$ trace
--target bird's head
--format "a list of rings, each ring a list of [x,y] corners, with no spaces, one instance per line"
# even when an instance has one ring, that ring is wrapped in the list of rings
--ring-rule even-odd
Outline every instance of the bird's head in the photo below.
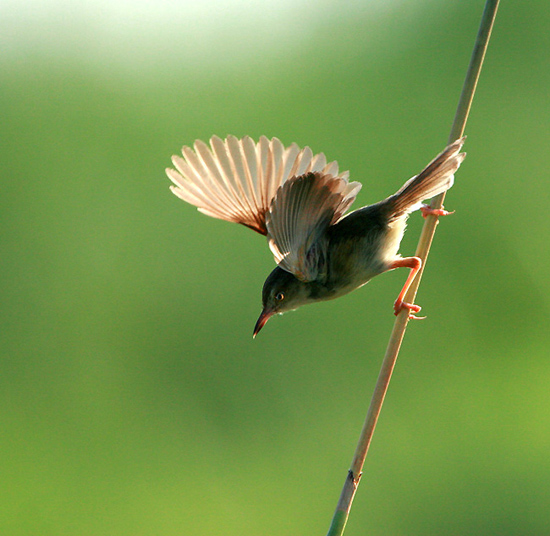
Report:
[[[292,274],[278,267],[271,272],[266,280],[263,287],[262,296],[263,309],[255,326],[253,336],[255,337],[271,316],[295,309],[306,303],[312,301],[309,283],[302,282]]]

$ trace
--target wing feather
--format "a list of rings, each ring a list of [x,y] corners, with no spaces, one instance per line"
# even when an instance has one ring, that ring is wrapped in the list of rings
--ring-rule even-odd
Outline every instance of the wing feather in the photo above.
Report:
[[[332,162],[328,164],[327,164],[323,170],[323,174],[324,173],[328,175],[337,176],[338,174],[338,166],[337,162]]]
[[[259,172],[257,160],[256,145],[250,137],[246,136],[241,140],[241,144],[243,152],[243,159],[245,163],[245,171],[247,176],[247,180],[250,182],[251,188],[255,201],[255,207],[258,211],[262,205],[261,198],[262,200],[261,189],[261,181],[262,179],[258,172]]]
[[[310,172],[299,176],[292,177],[279,188],[266,217],[267,235],[270,248],[279,266],[303,281],[320,280],[325,274],[327,241],[326,236],[327,228],[341,219],[347,209],[352,203],[361,187],[360,183],[350,183],[345,179],[317,172]]]
[[[204,177],[208,179],[209,186],[215,194],[220,203],[232,214],[239,213],[235,209],[232,199],[233,195],[231,189],[228,189],[222,176],[219,168],[209,148],[204,142],[197,140],[194,145],[195,151],[202,165],[201,170]]]
[[[175,169],[166,169],[167,175],[173,183],[171,190],[181,199],[195,206],[203,213],[216,218],[245,225],[262,234],[267,234],[266,215],[280,187],[293,177],[311,172],[319,172],[347,179],[347,174],[343,173],[339,175],[337,162],[327,163],[324,153],[314,155],[309,147],[301,149],[294,143],[285,148],[279,139],[261,136],[257,144],[248,135],[240,139],[230,135],[224,140],[214,135],[210,140],[210,146],[199,140],[194,142],[193,147],[183,146],[182,155],[171,158]],[[295,211],[290,219],[281,224],[281,231],[287,227],[294,227],[301,217]],[[291,242],[287,236],[285,244],[288,248]]]
[[[272,193],[272,199],[275,195],[279,186],[285,182],[290,178],[296,174],[292,171],[298,158],[299,160],[302,150],[294,143],[285,150],[283,157],[283,164],[280,169],[277,183]]]
[[[316,171],[322,171],[326,165],[326,158],[324,154],[323,153],[319,153],[313,158],[310,172],[311,171],[315,172]]]

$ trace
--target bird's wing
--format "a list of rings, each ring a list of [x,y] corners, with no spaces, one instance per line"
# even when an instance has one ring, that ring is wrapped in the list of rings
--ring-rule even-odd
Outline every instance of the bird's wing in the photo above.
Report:
[[[346,177],[338,177],[320,172],[310,172],[305,174],[291,178],[279,188],[267,214],[266,220],[269,245],[279,266],[303,281],[311,281],[322,278],[326,262],[326,229],[341,219],[361,188],[361,184],[357,182],[349,182]]]
[[[202,141],[196,140],[193,148],[183,147],[182,156],[174,156],[172,160],[176,169],[166,169],[167,174],[174,184],[171,188],[173,193],[185,201],[198,207],[199,211],[213,217],[242,224],[264,235],[267,235],[266,214],[279,187],[292,177],[311,172],[319,172],[347,179],[348,172],[339,174],[337,162],[327,163],[323,153],[314,155],[308,146],[301,150],[295,143],[285,148],[277,138],[268,139],[263,135],[256,144],[249,136],[239,139],[230,135],[224,140],[215,136],[210,139],[210,147]]]

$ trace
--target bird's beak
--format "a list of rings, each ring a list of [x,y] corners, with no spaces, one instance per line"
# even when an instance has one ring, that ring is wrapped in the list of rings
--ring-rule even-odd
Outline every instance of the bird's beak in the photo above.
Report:
[[[253,334],[253,338],[257,337],[256,336],[263,327],[274,313],[273,311],[264,308],[264,309],[260,315],[256,323]]]

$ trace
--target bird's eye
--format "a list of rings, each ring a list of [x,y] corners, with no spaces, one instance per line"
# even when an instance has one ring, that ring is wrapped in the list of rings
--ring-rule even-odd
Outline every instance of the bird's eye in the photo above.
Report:
[[[278,301],[282,301],[284,298],[284,294],[281,292],[279,292],[276,296],[276,300]]]

